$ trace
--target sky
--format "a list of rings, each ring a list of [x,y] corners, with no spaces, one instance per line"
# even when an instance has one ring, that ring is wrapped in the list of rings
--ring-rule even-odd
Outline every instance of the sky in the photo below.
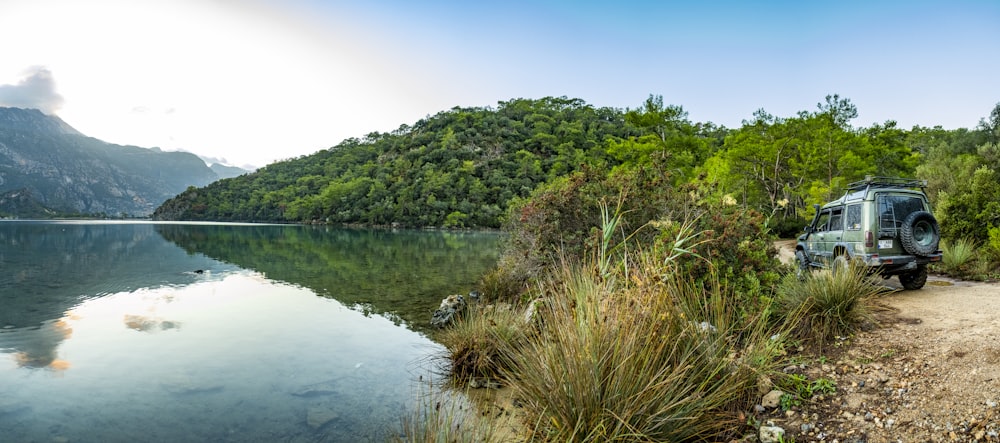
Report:
[[[667,1],[539,1],[377,0],[0,0],[0,106],[29,107],[58,116],[82,133],[112,143],[192,152],[239,166],[257,166],[312,153],[373,132],[388,132],[454,107],[487,107],[516,98],[577,97],[596,107],[637,108],[652,94],[687,110],[689,119],[737,128],[760,109],[781,118],[816,109],[826,95],[837,94],[856,105],[859,115],[851,124],[861,127],[893,120],[903,127],[974,128],[1000,101],[1000,2],[994,0],[900,1],[755,1],[743,0]]]

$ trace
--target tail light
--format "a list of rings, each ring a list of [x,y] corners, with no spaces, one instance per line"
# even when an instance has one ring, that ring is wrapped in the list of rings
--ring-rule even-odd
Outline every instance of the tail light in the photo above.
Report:
[[[874,246],[874,239],[872,231],[865,230],[865,247],[868,248],[873,248]]]

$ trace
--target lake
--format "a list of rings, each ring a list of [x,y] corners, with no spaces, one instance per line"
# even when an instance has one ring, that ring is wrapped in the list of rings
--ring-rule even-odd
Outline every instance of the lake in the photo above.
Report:
[[[0,441],[79,442],[147,441],[384,441],[398,428],[402,417],[413,409],[426,381],[439,376],[443,348],[429,338],[430,316],[445,295],[469,292],[478,278],[496,262],[500,236],[493,233],[343,229],[314,226],[199,223],[0,221]]]

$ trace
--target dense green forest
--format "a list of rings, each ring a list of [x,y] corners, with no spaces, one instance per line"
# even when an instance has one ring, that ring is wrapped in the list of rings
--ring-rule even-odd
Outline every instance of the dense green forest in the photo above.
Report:
[[[274,163],[255,172],[186,191],[157,208],[155,219],[325,223],[464,228],[498,228],[511,205],[526,198],[540,185],[588,167],[608,173],[656,167],[669,177],[667,185],[701,183],[721,200],[763,213],[772,229],[786,234],[798,229],[811,214],[811,205],[839,196],[846,184],[869,175],[918,177],[929,180],[928,191],[942,221],[945,236],[984,238],[989,227],[1000,225],[1000,189],[997,172],[1000,167],[1000,104],[974,129],[900,128],[893,120],[863,128],[851,125],[859,113],[850,100],[831,94],[811,110],[780,118],[761,109],[736,129],[690,121],[682,106],[665,104],[661,96],[651,96],[636,109],[599,108],[569,97],[501,101],[496,108],[454,108],[386,133],[372,133],[307,156]]]

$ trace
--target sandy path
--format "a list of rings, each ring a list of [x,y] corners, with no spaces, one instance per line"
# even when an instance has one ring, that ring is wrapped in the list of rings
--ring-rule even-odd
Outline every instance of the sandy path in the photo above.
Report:
[[[837,382],[838,394],[811,402],[792,414],[774,414],[797,442],[812,441],[866,442],[983,441],[1000,442],[1000,284],[959,281],[932,275],[923,289],[914,291],[899,290],[881,298],[878,303],[888,308],[880,326],[871,331],[855,334],[833,360],[808,364],[805,373],[811,378],[824,377]],[[781,258],[792,257],[793,242],[780,242]],[[886,285],[901,289],[897,278],[886,280]]]

